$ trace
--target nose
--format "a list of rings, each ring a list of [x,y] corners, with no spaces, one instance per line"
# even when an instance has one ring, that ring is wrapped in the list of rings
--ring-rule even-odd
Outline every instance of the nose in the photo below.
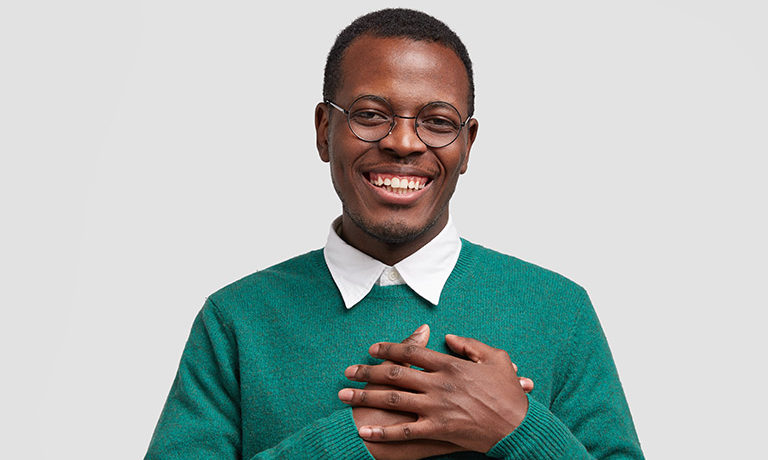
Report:
[[[395,124],[389,135],[379,141],[379,147],[383,150],[401,157],[422,153],[426,151],[427,147],[418,136],[415,129],[415,117],[395,116]]]

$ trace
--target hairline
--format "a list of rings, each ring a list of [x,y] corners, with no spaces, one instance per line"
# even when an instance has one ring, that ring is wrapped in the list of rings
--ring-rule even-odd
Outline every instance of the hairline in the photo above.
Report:
[[[378,34],[371,30],[363,33],[357,36],[343,49],[339,62],[339,76],[334,94],[330,95],[330,100],[335,102],[339,90],[343,87],[345,74],[344,69],[344,65],[348,50],[352,47],[354,43],[363,38],[398,39],[413,42],[425,42],[439,45],[452,52],[459,61],[466,77],[466,102],[468,112],[466,116],[463,116],[462,120],[471,118],[473,114],[472,100],[471,82],[469,72],[460,55],[453,48],[442,41],[425,38],[415,38],[405,34],[399,35],[394,35]],[[356,97],[366,95],[362,94]],[[432,102],[440,102],[438,101],[429,101]]]

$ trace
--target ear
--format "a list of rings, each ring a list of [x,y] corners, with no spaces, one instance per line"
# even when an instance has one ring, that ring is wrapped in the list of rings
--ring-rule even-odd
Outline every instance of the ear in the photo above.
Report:
[[[467,134],[467,142],[466,153],[461,166],[460,173],[463,174],[467,171],[470,153],[473,144],[476,138],[479,127],[479,123],[476,119],[472,118],[468,122],[466,126]]]
[[[319,155],[322,161],[329,162],[329,153],[328,142],[330,115],[327,104],[321,102],[316,106],[315,113],[316,144]]]

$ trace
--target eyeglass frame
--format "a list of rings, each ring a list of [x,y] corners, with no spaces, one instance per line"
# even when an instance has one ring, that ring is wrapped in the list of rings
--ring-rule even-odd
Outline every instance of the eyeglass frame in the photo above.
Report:
[[[335,103],[329,99],[323,101],[324,104],[329,105],[345,114],[347,118],[347,123],[350,130],[358,139],[365,142],[374,143],[381,141],[391,134],[396,124],[396,118],[407,119],[414,119],[414,131],[421,142],[428,147],[435,149],[447,147],[458,139],[462,129],[469,121],[474,114],[470,114],[465,121],[461,122],[454,138],[449,142],[440,146],[434,146],[429,144],[423,140],[419,133],[417,120],[422,111],[429,106],[437,103],[446,105],[455,110],[461,121],[461,116],[460,112],[456,107],[449,103],[444,101],[431,101],[420,108],[416,116],[403,116],[395,114],[393,107],[386,99],[373,95],[362,95],[357,98],[348,106],[351,107],[359,100],[365,98],[374,98],[379,99],[385,103],[391,110],[391,114],[392,118],[389,129],[386,134],[379,138],[374,140],[364,139],[354,131],[351,125],[351,112]]]

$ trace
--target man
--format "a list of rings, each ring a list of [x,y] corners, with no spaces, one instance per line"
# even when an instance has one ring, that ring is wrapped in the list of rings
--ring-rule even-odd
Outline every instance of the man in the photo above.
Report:
[[[470,150],[477,135],[471,62],[462,42],[447,26],[426,14],[396,8],[375,12],[357,19],[339,35],[326,63],[324,100],[314,111],[319,157],[329,163],[333,184],[342,202],[343,215],[333,223],[325,250],[313,251],[247,277],[211,295],[195,321],[172,388],[146,458],[421,458],[434,455],[519,458],[642,458],[629,411],[602,331],[584,289],[556,274],[460,239],[449,215],[449,202],[460,175],[467,170]],[[422,325],[402,343],[395,343],[418,325]]]

